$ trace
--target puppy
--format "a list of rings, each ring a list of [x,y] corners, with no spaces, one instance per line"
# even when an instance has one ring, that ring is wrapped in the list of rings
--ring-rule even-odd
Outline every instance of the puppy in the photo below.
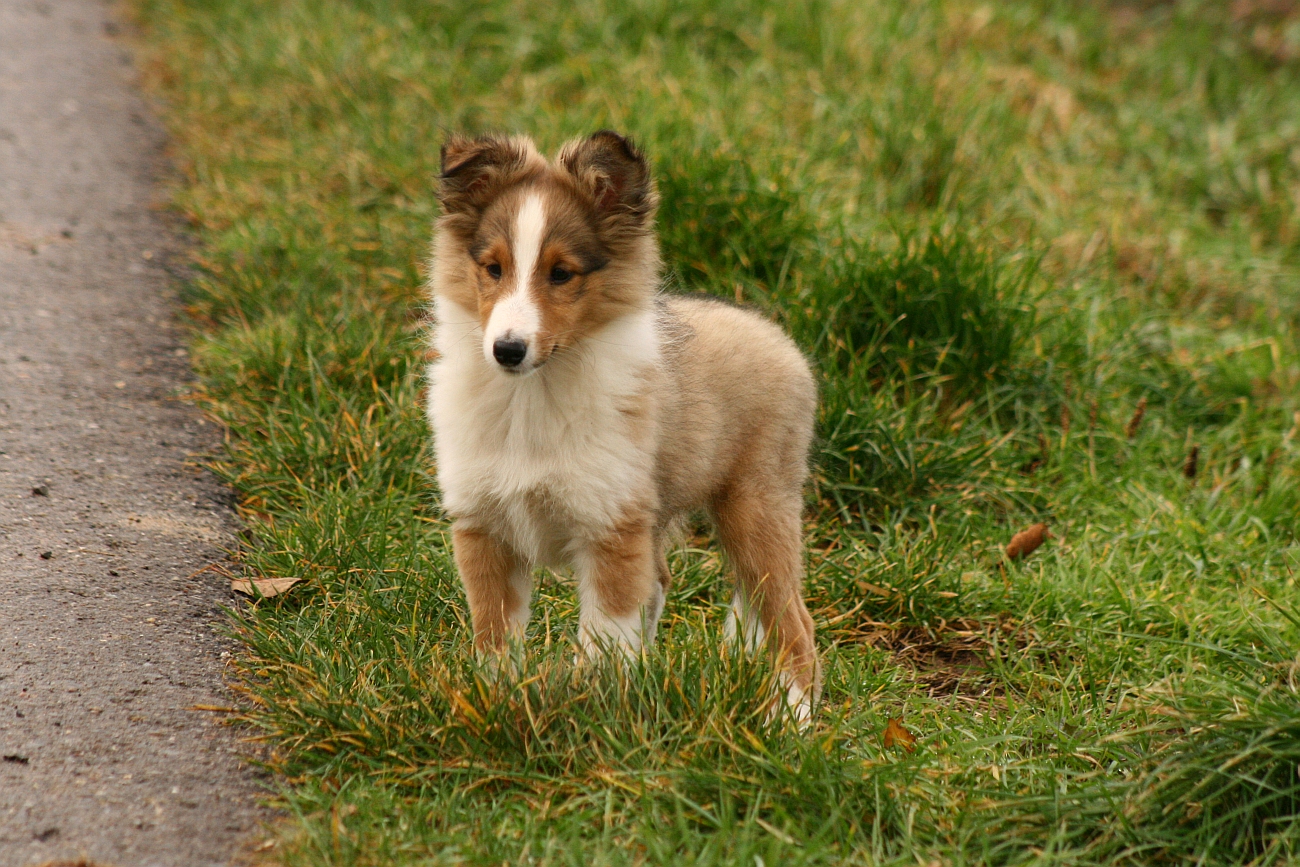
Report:
[[[453,136],[444,144],[431,278],[436,324],[428,411],[435,437],[437,473],[479,652],[501,652],[522,636],[529,617],[533,570],[538,566],[573,569],[580,599],[579,643],[587,653],[615,645],[633,654],[653,638],[671,578],[664,552],[673,528],[695,510],[711,515],[737,580],[728,627],[752,646],[771,644],[789,704],[805,720],[819,696],[820,678],[813,624],[802,597],[801,511],[816,404],[816,386],[804,357],[781,329],[756,315],[718,301],[659,294],[661,263],[654,227],[658,196],[645,156],[626,138],[606,130],[566,145],[548,162],[527,138]]]

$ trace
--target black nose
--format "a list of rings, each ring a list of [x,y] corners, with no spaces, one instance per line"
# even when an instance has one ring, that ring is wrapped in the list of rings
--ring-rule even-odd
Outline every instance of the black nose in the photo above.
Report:
[[[517,367],[524,359],[527,353],[527,345],[524,341],[517,339],[509,339],[503,338],[495,341],[493,345],[493,355],[497,362],[503,366],[509,368]]]

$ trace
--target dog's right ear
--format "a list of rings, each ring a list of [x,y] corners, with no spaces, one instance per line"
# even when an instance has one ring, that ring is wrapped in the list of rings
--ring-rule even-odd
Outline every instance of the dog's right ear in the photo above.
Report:
[[[442,146],[438,198],[446,214],[478,213],[508,184],[522,175],[537,152],[531,142],[525,139],[490,135],[471,137],[453,133]]]

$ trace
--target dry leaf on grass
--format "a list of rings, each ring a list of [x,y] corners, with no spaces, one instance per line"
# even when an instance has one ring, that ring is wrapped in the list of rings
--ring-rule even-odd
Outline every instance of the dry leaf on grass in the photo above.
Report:
[[[302,580],[293,576],[279,578],[259,578],[255,579],[231,578],[231,590],[255,598],[268,598],[280,595],[284,593]]]
[[[916,738],[910,731],[903,726],[901,718],[890,718],[883,734],[883,744],[885,748],[890,748],[896,745],[901,745],[906,751],[911,752],[915,750]]]
[[[1037,523],[1014,535],[1007,547],[1005,553],[1007,559],[1014,560],[1026,557],[1042,545],[1051,536],[1046,523]]]

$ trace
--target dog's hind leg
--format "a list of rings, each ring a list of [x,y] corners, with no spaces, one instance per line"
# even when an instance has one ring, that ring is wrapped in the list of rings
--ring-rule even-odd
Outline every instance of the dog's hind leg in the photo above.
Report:
[[[473,625],[475,646],[479,652],[504,653],[512,642],[521,641],[529,618],[529,605],[532,586],[530,566],[495,537],[458,520],[453,526],[453,544],[456,563],[466,591]]]
[[[615,524],[608,533],[582,551],[577,558],[578,586],[581,607],[580,618],[580,642],[584,652],[590,654],[604,647],[617,646],[631,654],[637,653],[645,643],[653,642],[656,624],[664,606],[666,567],[653,525],[649,510],[634,510]]]
[[[802,599],[802,544],[800,518],[802,505],[801,498],[732,493],[715,501],[713,511],[721,541],[736,574],[737,585],[731,618],[748,646],[769,642],[776,654],[790,706],[799,719],[807,719],[820,694],[820,668],[815,649],[813,621]]]

